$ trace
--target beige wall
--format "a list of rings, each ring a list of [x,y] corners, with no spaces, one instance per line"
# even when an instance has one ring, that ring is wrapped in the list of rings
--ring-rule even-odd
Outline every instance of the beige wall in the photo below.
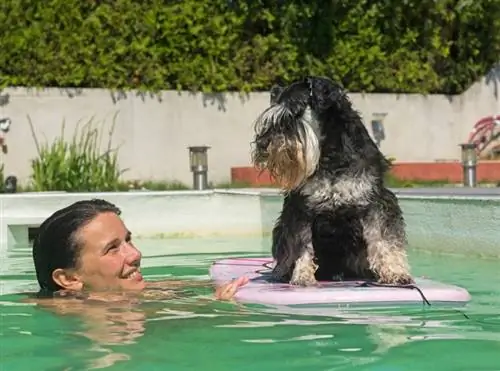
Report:
[[[120,152],[120,163],[123,168],[131,168],[124,176],[131,179],[179,180],[191,185],[191,174],[189,170],[187,146],[205,144],[213,147],[209,152],[209,179],[215,182],[229,181],[231,166],[247,166],[250,160],[249,151],[253,132],[252,123],[260,111],[268,105],[269,97],[267,93],[254,93],[242,98],[238,94],[216,95],[192,94],[185,92],[164,91],[158,96],[142,96],[137,93],[115,94],[103,89],[46,89],[37,91],[24,88],[2,90],[0,102],[0,117],[9,117],[12,121],[11,131],[5,136],[10,151],[2,157],[7,173],[16,175],[23,181],[29,177],[30,171],[29,160],[37,155],[26,115],[31,116],[38,138],[51,140],[60,133],[62,121],[66,120],[66,131],[70,136],[78,121],[87,120],[92,116],[110,126],[114,114],[118,113],[113,143],[122,145]],[[461,95],[452,97],[438,95],[350,94],[353,102],[368,124],[374,112],[388,112],[385,121],[386,140],[380,145],[386,155],[395,157],[398,161],[432,161],[438,159],[457,159],[459,155],[458,144],[466,139],[474,123],[483,116],[500,113],[500,99],[497,94],[500,74],[498,68]]]

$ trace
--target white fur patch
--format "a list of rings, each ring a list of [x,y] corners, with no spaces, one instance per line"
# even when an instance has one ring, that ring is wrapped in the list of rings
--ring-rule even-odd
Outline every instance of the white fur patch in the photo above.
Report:
[[[270,127],[278,123],[283,120],[287,120],[285,116],[291,116],[290,111],[284,106],[280,104],[277,104],[270,107],[263,112],[258,118],[255,126],[257,134],[260,135],[267,131]]]
[[[355,177],[349,176],[342,176],[333,182],[328,179],[312,179],[302,188],[301,193],[308,197],[307,202],[312,206],[317,207],[322,205],[331,207],[349,204],[366,205],[370,200],[373,190],[373,184],[375,180],[374,176],[365,173]]]
[[[395,283],[402,278],[409,278],[409,266],[404,246],[404,241],[400,241],[394,236],[384,236],[384,223],[381,215],[376,215],[368,220],[362,220],[364,238],[368,244],[367,249],[367,257],[370,270],[374,271],[379,276],[381,281],[385,283]]]
[[[307,178],[315,172],[319,162],[320,154],[320,130],[318,122],[314,118],[310,107],[307,107],[301,119],[304,127],[304,133],[301,133],[300,140],[304,147],[305,174],[305,178]]]
[[[316,283],[315,274],[318,267],[314,261],[314,254],[312,246],[308,246],[297,260],[295,263],[295,266],[290,283],[296,285],[306,286],[311,285]]]

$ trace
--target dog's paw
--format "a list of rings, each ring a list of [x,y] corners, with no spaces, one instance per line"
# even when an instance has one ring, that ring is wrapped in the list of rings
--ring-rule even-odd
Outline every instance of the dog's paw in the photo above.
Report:
[[[314,276],[304,276],[306,275],[298,277],[293,277],[289,284],[297,286],[308,287],[313,286],[317,284],[317,281]]]
[[[314,261],[312,250],[312,247],[309,247],[296,262],[292,275],[290,282],[290,284],[300,286],[311,286],[316,284],[317,282],[315,274],[319,266]]]
[[[403,275],[396,278],[396,284],[401,285],[405,285],[414,284],[415,282],[413,278],[409,275]]]
[[[410,275],[405,273],[406,274],[390,274],[380,275],[377,282],[380,284],[395,285],[407,285],[415,283],[414,279]]]

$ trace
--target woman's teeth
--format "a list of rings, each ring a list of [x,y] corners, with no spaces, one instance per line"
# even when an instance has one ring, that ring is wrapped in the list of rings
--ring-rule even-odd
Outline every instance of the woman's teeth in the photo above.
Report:
[[[126,279],[135,279],[138,275],[139,274],[141,273],[137,270],[138,271],[134,271],[126,276]]]

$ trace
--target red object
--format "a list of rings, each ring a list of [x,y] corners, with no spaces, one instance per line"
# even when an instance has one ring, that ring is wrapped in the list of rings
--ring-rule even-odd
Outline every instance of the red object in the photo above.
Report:
[[[231,167],[231,179],[232,183],[238,183],[247,184],[254,187],[265,186],[275,186],[276,184],[270,175],[267,171],[261,172],[254,167],[248,166],[250,167]]]
[[[463,180],[463,175],[462,164],[457,161],[455,162],[437,162],[405,163],[396,163],[392,165],[391,173],[394,177],[400,180],[419,181],[447,181],[451,183],[461,183]],[[477,167],[477,182],[496,182],[500,181],[500,161],[479,161]]]
[[[394,163],[391,170],[391,174],[396,178],[400,180],[413,181],[446,181],[452,183],[461,183],[463,179],[461,162],[408,162]],[[251,166],[245,167],[231,167],[231,178],[232,182],[246,184],[253,187],[266,186],[276,186],[276,184],[272,179],[266,170],[260,175],[258,170]],[[500,182],[500,161],[480,161],[477,166],[477,182]]]
[[[497,136],[500,128],[500,115],[494,115],[490,116],[484,117],[477,122],[474,126],[469,136],[468,143],[475,143],[476,145],[478,155],[481,156],[481,153],[492,141],[497,140]]]

